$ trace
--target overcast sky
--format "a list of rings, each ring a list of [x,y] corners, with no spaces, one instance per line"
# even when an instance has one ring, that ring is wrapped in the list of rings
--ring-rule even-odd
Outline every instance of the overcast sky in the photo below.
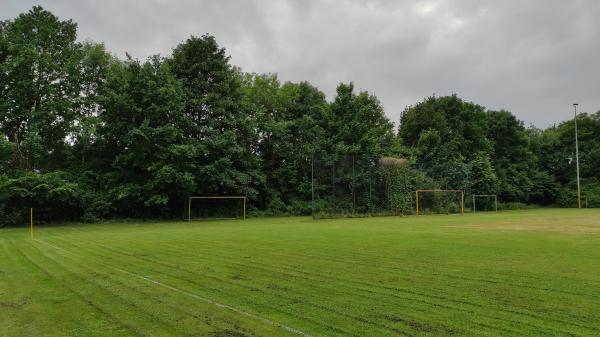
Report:
[[[378,96],[391,120],[397,123],[402,110],[427,96],[455,94],[491,109],[508,109],[527,124],[545,127],[572,117],[572,102],[579,102],[581,111],[600,111],[600,0],[524,0],[480,1],[472,0],[420,1],[348,0],[344,1],[254,0],[187,1],[183,0],[111,0],[47,1],[3,0],[0,4],[0,19],[12,18],[38,4],[64,19],[71,18],[79,24],[79,38],[105,42],[108,50],[120,56],[127,52],[140,59],[156,53],[168,55],[177,44],[191,35],[213,34],[231,56],[232,63],[249,72],[277,73],[281,81],[308,81],[320,88],[331,99],[339,82],[353,81],[358,89],[368,91]]]

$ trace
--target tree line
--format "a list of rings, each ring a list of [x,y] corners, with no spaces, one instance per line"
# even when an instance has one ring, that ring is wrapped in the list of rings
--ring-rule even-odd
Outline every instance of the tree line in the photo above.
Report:
[[[340,83],[332,101],[327,101],[324,93],[308,82],[280,82],[276,75],[246,73],[231,64],[225,49],[210,35],[192,36],[175,47],[169,56],[156,55],[141,61],[128,56],[123,60],[107,52],[103,43],[77,41],[77,23],[61,19],[38,6],[14,18],[0,22],[0,224],[22,224],[27,209],[33,206],[44,220],[91,220],[114,217],[178,217],[189,195],[246,195],[255,214],[308,214],[311,208],[311,159],[345,155],[375,158],[386,156],[408,158],[409,164],[405,174],[426,178],[438,187],[467,189],[474,193],[493,193],[506,202],[570,207],[576,204],[573,121],[567,121],[543,130],[526,126],[508,111],[493,111],[455,96],[427,98],[403,110],[398,129],[387,117],[376,95],[355,90],[352,83]],[[579,115],[582,187],[593,206],[600,204],[600,145],[600,112]]]

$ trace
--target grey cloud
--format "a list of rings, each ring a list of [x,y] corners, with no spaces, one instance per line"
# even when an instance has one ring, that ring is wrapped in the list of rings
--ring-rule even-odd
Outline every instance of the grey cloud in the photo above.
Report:
[[[473,0],[423,1],[345,0],[302,1],[298,0],[150,1],[71,1],[61,0],[32,2],[11,0],[0,4],[3,19],[10,18],[38,3],[63,18],[70,18],[79,23],[80,38],[105,42],[109,50],[122,56],[126,50],[135,57],[143,58],[156,53],[169,54],[171,49],[190,35],[213,34],[232,57],[232,62],[247,71],[278,73],[281,80],[308,81],[324,90],[331,99],[338,83],[353,81],[357,88],[376,94],[383,104],[389,117],[396,122],[403,108],[432,94],[443,95],[453,93],[492,109],[509,109],[528,124],[544,127],[571,117],[571,103],[578,101],[584,111],[594,112],[600,109],[598,54],[600,50],[600,3],[594,0],[558,1],[477,1]]]

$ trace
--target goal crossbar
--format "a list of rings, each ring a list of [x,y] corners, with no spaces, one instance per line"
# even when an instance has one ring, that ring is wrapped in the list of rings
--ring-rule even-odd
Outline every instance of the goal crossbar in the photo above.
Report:
[[[415,191],[415,197],[416,197],[415,201],[416,209],[416,215],[419,216],[419,193],[426,193],[439,192],[456,193],[460,193],[461,197],[461,214],[464,214],[464,191],[462,190],[448,189],[421,189]]]
[[[187,220],[190,221],[192,220],[191,215],[191,204],[193,199],[232,199],[237,200],[235,199],[243,200],[243,218],[245,221],[246,217],[246,205],[247,197],[245,196],[192,196],[188,198],[188,216]]]
[[[494,198],[494,204],[496,213],[498,210],[498,206],[497,195],[493,194],[480,194],[478,195],[474,195],[472,196],[473,200],[473,212],[476,212],[476,198]]]

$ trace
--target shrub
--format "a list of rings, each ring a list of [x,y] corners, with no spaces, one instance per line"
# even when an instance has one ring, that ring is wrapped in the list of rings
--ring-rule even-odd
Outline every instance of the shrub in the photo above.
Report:
[[[4,176],[0,178],[0,220],[3,224],[13,226],[25,224],[29,208],[33,208],[37,221],[45,222],[59,220],[79,219],[84,213],[84,208],[81,201],[81,190],[78,184],[69,180],[67,174],[59,171],[45,174],[27,173],[11,178]]]

